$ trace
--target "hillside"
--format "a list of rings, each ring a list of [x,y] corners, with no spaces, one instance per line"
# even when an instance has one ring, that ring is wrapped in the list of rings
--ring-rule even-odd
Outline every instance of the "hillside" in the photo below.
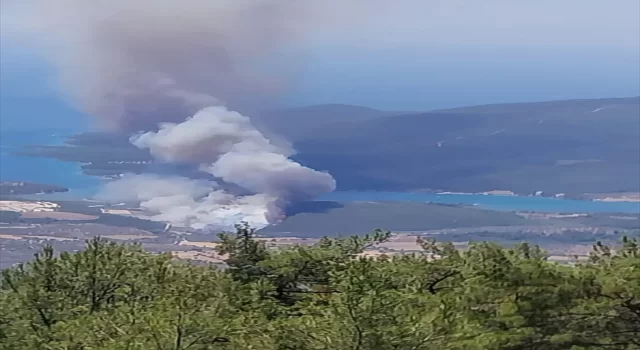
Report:
[[[495,189],[508,189],[520,193],[531,193],[539,190],[558,193],[640,191],[640,98],[582,100],[481,106],[423,113],[397,115],[334,123],[317,128],[301,140],[289,134],[299,152],[297,159],[313,167],[330,171],[337,178],[340,189],[375,189],[406,190],[430,188],[457,191],[481,191]]]
[[[340,190],[387,190],[406,191],[426,189],[475,192],[502,189],[524,194],[540,191],[578,195],[589,193],[640,192],[640,97],[486,105],[419,113],[389,112],[349,105],[323,105],[266,111],[253,115],[254,123],[268,135],[290,141],[298,152],[295,159],[310,167],[328,171],[335,176]],[[87,133],[70,138],[67,145],[28,148],[23,153],[86,163],[82,170],[91,175],[112,175],[128,171],[141,172],[149,169],[150,154],[132,147],[123,136],[104,133]]]
[[[256,238],[253,231],[241,226],[236,233],[222,234],[216,249],[226,264],[225,269],[177,262],[168,254],[145,253],[139,245],[122,245],[99,238],[89,240],[84,251],[58,254],[49,246],[35,255],[34,261],[2,271],[0,298],[0,350],[65,349],[146,350],[150,349],[303,350],[489,350],[638,349],[640,345],[639,280],[640,251],[636,239],[625,238],[614,247],[596,244],[589,260],[571,267],[551,262],[539,247],[525,243],[507,249],[491,243],[475,243],[464,249],[428,240],[417,240],[413,254],[369,255],[375,247],[392,242],[393,236],[381,230],[365,236],[321,240],[316,243],[274,247]]]
[[[383,111],[367,107],[339,104],[324,104],[310,106],[276,109],[259,112],[255,114],[251,114],[253,122],[266,133],[278,135],[288,140],[293,141],[304,139],[312,136],[317,129],[333,125],[339,125],[346,122],[364,122],[383,117],[405,114],[408,112]]]
[[[383,227],[396,232],[411,231],[416,232],[440,229],[497,226],[538,225],[538,221],[525,219],[511,212],[500,212],[453,205],[401,202],[308,202],[298,206],[298,213],[292,212],[282,223],[264,228],[260,232],[267,235],[292,235],[300,237],[316,237],[355,234],[363,234],[372,231],[377,228]]]

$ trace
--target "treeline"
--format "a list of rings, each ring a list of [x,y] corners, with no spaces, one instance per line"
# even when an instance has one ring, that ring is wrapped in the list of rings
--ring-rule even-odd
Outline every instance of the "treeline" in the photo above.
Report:
[[[423,251],[419,254],[373,258],[358,256],[367,247],[389,239],[389,232],[377,231],[367,236],[322,240],[314,246],[292,246],[280,249],[268,249],[249,227],[239,226],[236,233],[221,234],[220,253],[228,256],[226,269],[176,262],[171,256],[146,253],[139,245],[121,245],[98,238],[91,240],[83,252],[57,254],[49,247],[38,253],[32,262],[3,271],[0,298],[0,349],[35,349],[190,350],[213,349],[297,350],[540,349],[640,349],[640,252],[637,240],[625,238],[615,252],[605,245],[596,244],[588,261],[573,265],[551,263],[539,248],[525,244],[510,249],[487,243],[479,243],[462,252],[450,245],[421,240]]]

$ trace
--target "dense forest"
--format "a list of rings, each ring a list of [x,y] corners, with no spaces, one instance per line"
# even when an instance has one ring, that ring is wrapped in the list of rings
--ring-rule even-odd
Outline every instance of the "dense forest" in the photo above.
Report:
[[[391,233],[378,230],[369,235],[321,240],[316,246],[291,246],[283,248],[267,248],[250,227],[239,225],[236,233],[220,234],[219,252],[227,257],[226,268],[198,265],[175,261],[169,254],[146,253],[139,245],[118,244],[99,238],[91,239],[83,252],[58,254],[47,247],[28,263],[3,271],[0,298],[0,349],[73,349],[154,350],[216,349],[297,350],[540,349],[640,349],[640,248],[636,239],[626,238],[615,249],[597,243],[589,259],[577,264],[559,264],[548,261],[542,249],[525,243],[507,249],[491,243],[477,243],[462,251],[449,244],[420,240],[423,251],[419,254],[372,258],[359,255],[366,248],[388,239]]]

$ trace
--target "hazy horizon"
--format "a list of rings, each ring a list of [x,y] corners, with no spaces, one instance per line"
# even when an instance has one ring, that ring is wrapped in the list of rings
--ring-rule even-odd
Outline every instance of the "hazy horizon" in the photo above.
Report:
[[[390,110],[429,110],[483,104],[593,98],[640,96],[640,2],[625,0],[608,3],[593,0],[581,1],[518,3],[501,0],[486,1],[481,4],[464,1],[430,1],[404,0],[391,4],[377,0],[366,2],[354,0],[341,7],[344,16],[334,16],[307,34],[302,42],[274,53],[264,65],[267,71],[278,74],[282,67],[286,67],[282,83],[286,87],[281,95],[254,99],[262,106],[296,106],[329,103],[351,104]],[[3,129],[37,125],[43,127],[67,124],[76,127],[90,123],[81,114],[69,106],[56,86],[54,68],[34,48],[11,38],[10,31],[16,1],[2,0],[3,42],[0,53],[0,90]],[[56,122],[49,117],[47,113],[56,114]]]

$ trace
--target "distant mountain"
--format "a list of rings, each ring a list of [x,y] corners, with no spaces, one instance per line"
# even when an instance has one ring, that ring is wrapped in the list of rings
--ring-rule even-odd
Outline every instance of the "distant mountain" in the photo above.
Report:
[[[298,212],[289,212],[287,218],[281,223],[260,230],[261,234],[275,236],[320,237],[327,235],[332,236],[339,235],[362,234],[370,232],[381,227],[398,232],[415,232],[439,229],[479,227],[492,227],[526,225],[538,225],[538,221],[525,219],[511,212],[494,211],[454,205],[402,202],[314,202],[301,204],[302,208],[298,208]]]
[[[269,110],[251,114],[252,120],[259,128],[269,133],[273,133],[291,141],[300,140],[305,138],[314,132],[317,128],[349,122],[363,122],[378,118],[403,114],[407,114],[408,112],[383,111],[367,107],[339,104],[324,104],[310,106]]]
[[[458,239],[454,238],[454,232],[442,233],[446,240],[475,241],[490,238],[498,241],[511,240],[510,244],[525,240],[549,243],[569,243],[586,242],[590,244],[599,239],[620,239],[605,235],[593,236],[598,234],[636,231],[640,229],[640,213],[632,214],[594,213],[582,216],[554,217],[535,216],[525,217],[514,212],[488,210],[477,207],[430,203],[380,201],[376,202],[365,201],[345,202],[316,201],[294,204],[283,222],[263,228],[258,232],[267,236],[290,236],[318,238],[327,235],[331,236],[369,233],[375,229],[382,228],[397,232],[422,232],[432,230],[440,230],[455,229]],[[489,233],[489,237],[482,234]]]
[[[296,159],[309,166],[329,171],[337,178],[340,189],[414,190],[419,189],[437,189],[455,191],[483,191],[495,189],[506,189],[521,193],[532,193],[536,191],[579,194],[589,192],[640,191],[640,97],[588,100],[579,100],[476,106],[421,113],[395,114],[351,120],[347,118],[306,129],[304,125],[295,126],[304,137],[289,136],[299,153]]]
[[[500,189],[526,194],[538,191],[576,195],[587,193],[640,192],[640,97],[485,105],[426,112],[404,112],[382,111],[365,107],[335,104],[273,110],[252,114],[252,119],[257,126],[271,137],[281,137],[292,143],[298,152],[295,159],[308,166],[330,172],[335,176],[340,190],[434,190],[476,192]],[[86,133],[70,139],[67,145],[29,148],[24,153],[92,164],[84,167],[85,172],[98,175],[114,175],[127,170],[137,172],[148,170],[150,159],[149,152],[136,149],[128,143],[127,137],[105,133]]]

